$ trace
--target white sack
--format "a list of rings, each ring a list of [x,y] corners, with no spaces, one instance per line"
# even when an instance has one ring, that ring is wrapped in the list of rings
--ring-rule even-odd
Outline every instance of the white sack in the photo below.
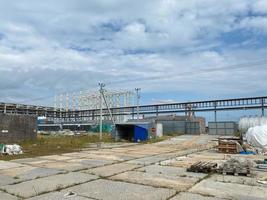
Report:
[[[259,148],[267,149],[267,126],[257,126],[249,128],[246,134],[247,141],[251,146]]]

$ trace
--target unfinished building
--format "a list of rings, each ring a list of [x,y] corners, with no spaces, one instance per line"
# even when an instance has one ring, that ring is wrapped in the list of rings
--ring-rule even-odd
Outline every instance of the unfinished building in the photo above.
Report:
[[[86,90],[87,91],[82,91],[74,93],[66,93],[58,95],[55,96],[54,101],[54,107],[63,111],[78,111],[76,110],[82,111],[89,110],[100,109],[100,94],[98,90],[94,92]],[[112,108],[116,108],[133,106],[135,101],[135,95],[133,91],[117,91],[113,90],[115,91],[105,91],[104,96],[105,94],[105,98],[102,102],[102,107],[103,109],[107,109],[107,107]],[[119,116],[114,116],[114,120],[117,122],[122,122],[128,120],[127,116],[123,115],[117,115]],[[95,120],[99,120],[99,116],[95,116],[93,120],[92,117],[85,119],[86,121]],[[111,120],[111,118],[108,114],[107,116],[104,116],[104,120]]]

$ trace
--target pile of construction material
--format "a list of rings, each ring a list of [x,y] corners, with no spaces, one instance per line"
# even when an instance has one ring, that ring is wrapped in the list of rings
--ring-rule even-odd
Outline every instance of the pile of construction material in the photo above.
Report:
[[[208,173],[215,172],[217,167],[217,163],[208,162],[204,162],[200,161],[201,162],[198,162],[192,165],[188,168],[187,169],[188,172],[205,173]]]
[[[23,154],[23,153],[22,149],[20,145],[14,144],[10,145],[0,144],[0,154],[3,155],[16,155]]]
[[[248,159],[242,158],[231,158],[219,165],[217,163],[213,162],[204,162],[200,161],[195,163],[188,168],[187,167],[187,171],[191,172],[200,173],[217,173],[225,175],[245,176],[249,176],[251,175],[251,171],[253,167],[258,166],[254,162]]]
[[[218,139],[218,149],[220,153],[225,153],[236,154],[244,151],[243,146],[242,148],[243,142],[242,138],[238,137],[234,137],[224,136],[219,138]]]
[[[249,144],[254,147],[260,149],[267,151],[267,125],[264,126],[257,126],[249,128],[246,134],[246,138],[248,143]]]
[[[76,136],[85,135],[89,133],[84,131],[77,132],[79,131],[73,131],[66,129],[67,130],[57,131],[38,131],[38,134],[42,135],[53,136]]]
[[[228,160],[221,165],[218,170],[218,173],[220,173],[224,175],[228,175],[243,176],[250,176],[251,174],[251,170],[252,168],[255,164],[251,161],[247,159],[241,158],[232,158]]]
[[[266,159],[258,161],[256,161],[257,165],[257,168],[263,171],[267,171],[267,157]]]
[[[250,117],[248,118],[242,118],[239,122],[239,128],[242,133],[245,133],[245,135],[247,142],[251,147],[253,149],[258,153],[263,153],[267,152],[267,118],[265,117]]]

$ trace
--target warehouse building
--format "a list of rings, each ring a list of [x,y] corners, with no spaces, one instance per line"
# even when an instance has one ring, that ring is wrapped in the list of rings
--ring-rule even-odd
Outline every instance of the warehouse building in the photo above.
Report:
[[[117,136],[119,140],[126,140],[135,142],[147,140],[151,138],[160,137],[163,135],[170,135],[191,134],[196,135],[205,133],[205,118],[201,117],[197,117],[179,116],[174,115],[170,116],[166,116],[148,117],[143,119],[137,120],[129,120],[129,122],[116,124]],[[115,131],[112,136],[115,138]]]
[[[138,121],[145,122],[149,122],[155,124],[162,124],[162,129],[163,134],[201,134],[205,133],[206,127],[205,122],[205,118],[203,117],[198,117],[190,116],[192,117],[186,116],[169,115],[165,116],[147,117]],[[130,122],[133,122],[137,120],[135,120],[130,120]]]

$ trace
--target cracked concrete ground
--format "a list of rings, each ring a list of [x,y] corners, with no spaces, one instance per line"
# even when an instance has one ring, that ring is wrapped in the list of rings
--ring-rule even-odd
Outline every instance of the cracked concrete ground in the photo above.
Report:
[[[0,161],[0,200],[30,199],[35,200],[39,199],[43,200],[64,199],[74,200],[97,199],[106,199],[110,200],[125,199],[143,199],[160,200],[165,199],[178,200],[182,199],[189,200],[251,199],[267,200],[267,187],[256,182],[267,174],[262,172],[256,172],[252,177],[226,176],[215,174],[209,175],[201,173],[192,173],[186,171],[186,167],[195,162],[199,161],[222,162],[230,156],[218,153],[213,149],[215,136],[202,135],[198,136],[184,135],[153,144],[125,144],[113,146],[104,145],[108,148],[96,150],[97,149],[84,149],[83,151],[58,155],[46,156],[8,161]],[[253,159],[258,159],[263,157],[257,156],[237,155]]]

